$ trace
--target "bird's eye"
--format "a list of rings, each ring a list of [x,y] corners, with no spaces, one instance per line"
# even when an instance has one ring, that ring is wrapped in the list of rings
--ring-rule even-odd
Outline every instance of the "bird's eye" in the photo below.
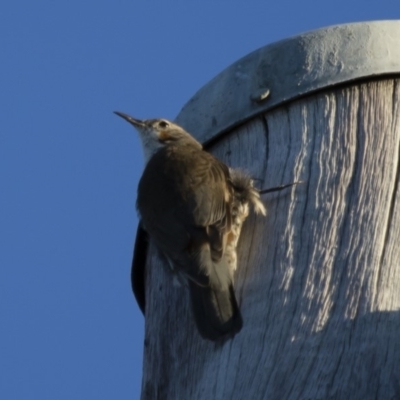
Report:
[[[160,121],[158,125],[160,125],[158,126],[162,128],[166,128],[170,125],[165,121]]]

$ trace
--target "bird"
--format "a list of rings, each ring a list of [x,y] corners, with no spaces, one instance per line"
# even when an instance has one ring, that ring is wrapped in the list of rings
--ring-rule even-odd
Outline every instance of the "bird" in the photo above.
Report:
[[[141,140],[145,162],[145,167],[138,185],[136,206],[140,220],[138,230],[141,235],[137,238],[133,257],[140,260],[140,264],[144,264],[146,241],[145,236],[149,238],[163,255],[172,270],[189,290],[191,307],[195,323],[200,334],[205,339],[216,341],[231,338],[241,330],[243,321],[234,290],[234,273],[237,267],[237,246],[243,224],[252,207],[257,214],[266,215],[265,207],[251,177],[241,170],[230,168],[203,148],[201,144],[182,127],[167,119],[154,119],[140,120],[121,112],[114,112],[135,127]],[[144,290],[142,285],[135,283],[144,279],[144,271],[132,268],[132,276],[133,288],[140,307],[144,313]]]

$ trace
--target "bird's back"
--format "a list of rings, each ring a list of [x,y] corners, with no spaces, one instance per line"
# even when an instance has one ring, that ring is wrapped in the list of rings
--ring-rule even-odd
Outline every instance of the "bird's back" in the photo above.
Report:
[[[212,340],[235,333],[241,329],[242,321],[233,289],[231,272],[224,256],[224,248],[231,225],[231,204],[233,192],[227,167],[211,155],[194,146],[172,146],[161,148],[149,161],[139,183],[137,205],[143,225],[157,246],[164,254],[177,272],[187,279],[196,323],[202,336]]]
[[[229,229],[230,217],[229,201],[232,195],[232,190],[229,180],[229,171],[226,166],[210,154],[191,145],[183,146],[165,146],[151,158],[146,167],[139,183],[137,205],[144,227],[161,247],[167,246],[170,251],[181,251],[188,246],[188,234],[196,234],[198,230],[204,229],[216,225],[224,230]]]

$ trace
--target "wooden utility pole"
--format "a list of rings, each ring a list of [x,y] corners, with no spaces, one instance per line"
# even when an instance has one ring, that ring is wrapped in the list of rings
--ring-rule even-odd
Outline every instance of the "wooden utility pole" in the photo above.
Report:
[[[301,180],[306,182],[284,191],[262,196],[268,211],[267,218],[251,215],[245,224],[239,244],[239,258],[235,289],[244,320],[242,332],[223,344],[216,344],[200,338],[193,321],[187,289],[176,287],[151,245],[146,264],[146,324],[142,400],[221,400],[264,399],[283,400],[352,399],[400,399],[400,199],[399,176],[400,126],[400,21],[387,21],[336,26],[308,33],[267,46],[243,58],[224,71],[198,92],[182,110],[176,121],[206,144],[208,150],[232,167],[239,167],[251,173],[261,189]]]

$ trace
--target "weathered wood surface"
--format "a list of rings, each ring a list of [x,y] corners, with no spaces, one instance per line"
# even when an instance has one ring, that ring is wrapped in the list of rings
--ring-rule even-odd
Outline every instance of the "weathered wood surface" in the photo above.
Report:
[[[287,191],[263,196],[268,211],[267,218],[251,215],[245,224],[239,244],[239,259],[235,288],[244,320],[244,328],[234,339],[220,345],[203,340],[196,330],[191,313],[188,294],[185,288],[176,286],[154,251],[149,255],[147,264],[146,323],[142,400],[167,399],[234,399],[294,399],[400,399],[400,200],[399,185],[400,103],[400,79],[388,79],[333,90],[301,99],[260,116],[223,137],[210,150],[229,165],[249,170],[261,188],[265,188],[300,180],[306,182]]]

